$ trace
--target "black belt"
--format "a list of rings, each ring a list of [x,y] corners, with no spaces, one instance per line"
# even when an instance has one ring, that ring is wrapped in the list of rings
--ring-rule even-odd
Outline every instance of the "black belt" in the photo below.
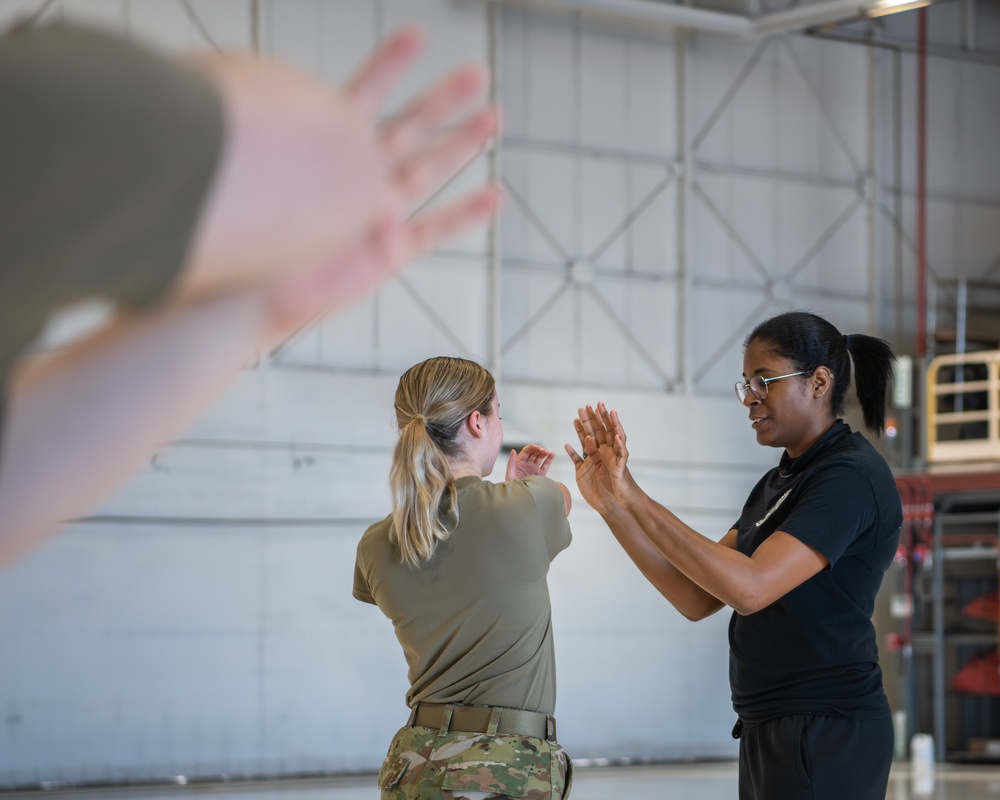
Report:
[[[439,728],[442,732],[455,731],[527,736],[556,742],[556,725],[555,718],[544,713],[512,708],[453,704],[437,704],[420,702],[413,708],[408,724],[412,726]]]

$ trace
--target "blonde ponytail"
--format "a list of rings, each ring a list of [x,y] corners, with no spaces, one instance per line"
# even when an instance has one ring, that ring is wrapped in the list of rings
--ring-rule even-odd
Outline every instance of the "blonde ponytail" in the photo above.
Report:
[[[457,526],[459,519],[456,488],[447,457],[460,455],[458,436],[465,419],[476,409],[483,415],[491,414],[495,383],[489,372],[474,362],[461,358],[438,357],[420,363],[411,368],[401,377],[395,399],[395,408],[400,435],[393,454],[390,476],[393,524],[389,533],[390,539],[399,550],[401,561],[416,566],[430,558],[439,542],[445,540]]]

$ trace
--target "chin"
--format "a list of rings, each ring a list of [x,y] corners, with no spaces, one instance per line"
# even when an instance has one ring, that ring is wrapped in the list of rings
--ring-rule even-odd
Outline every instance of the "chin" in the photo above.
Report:
[[[779,448],[783,447],[783,445],[771,439],[766,431],[756,433],[757,444],[761,446]]]

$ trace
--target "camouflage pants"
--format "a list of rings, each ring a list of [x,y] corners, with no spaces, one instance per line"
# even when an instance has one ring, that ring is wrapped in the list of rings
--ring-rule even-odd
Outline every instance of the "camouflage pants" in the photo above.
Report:
[[[572,763],[559,744],[533,737],[452,731],[441,733],[437,728],[419,727],[404,727],[397,732],[379,773],[378,780],[382,800],[559,800],[568,798],[572,780]]]

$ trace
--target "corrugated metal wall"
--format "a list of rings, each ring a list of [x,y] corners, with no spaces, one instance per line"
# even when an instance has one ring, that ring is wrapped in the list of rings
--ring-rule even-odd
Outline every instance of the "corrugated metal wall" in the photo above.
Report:
[[[482,180],[493,164],[510,197],[495,236],[482,231],[415,266],[371,300],[295,338],[258,366],[194,429],[166,448],[99,512],[0,574],[0,785],[52,780],[129,780],[162,776],[374,770],[404,713],[405,669],[388,620],[350,597],[354,549],[363,527],[387,512],[392,393],[401,370],[439,352],[469,355],[497,369],[507,431],[562,450],[577,405],[603,399],[623,412],[637,473],[650,492],[707,535],[722,536],[756,477],[778,454],[758,448],[730,388],[741,371],[740,340],[754,321],[793,306],[825,313],[845,330],[905,336],[911,312],[894,313],[898,297],[912,298],[912,171],[889,168],[900,146],[911,164],[912,134],[893,135],[894,55],[798,36],[745,42],[466,0],[83,0],[46,3],[23,0],[3,5],[1,23],[26,10],[95,19],[172,49],[193,45],[257,47],[340,81],[379,37],[404,21],[419,20],[429,29],[430,48],[408,90],[457,62],[494,58],[507,127],[493,162],[481,158],[449,191]],[[724,613],[696,626],[684,620],[643,581],[600,522],[577,496],[573,547],[555,561],[551,577],[559,671],[560,738],[574,756],[677,758],[733,756]],[[932,72],[931,265],[940,275],[979,274],[994,267],[1000,218],[995,137],[1000,69],[936,60]],[[901,106],[912,119],[911,80],[905,76]],[[65,317],[49,341],[80,324],[80,315]],[[569,460],[561,458],[553,475],[572,483]]]

